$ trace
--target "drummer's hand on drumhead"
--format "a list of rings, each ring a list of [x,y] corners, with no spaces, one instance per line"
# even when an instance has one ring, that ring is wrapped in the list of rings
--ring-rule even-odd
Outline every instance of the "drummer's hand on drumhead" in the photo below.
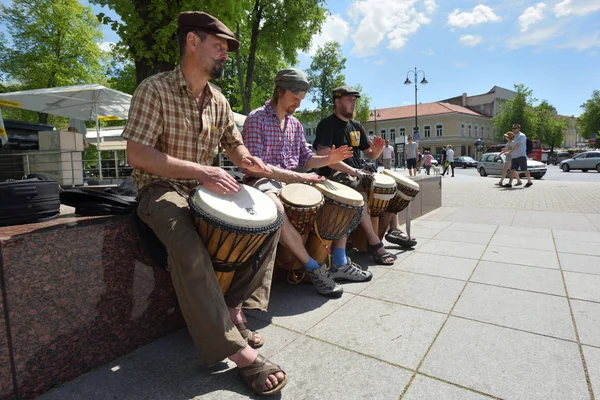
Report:
[[[317,183],[325,181],[327,179],[323,176],[319,175],[315,173],[302,173],[298,174],[300,179],[302,182]]]
[[[353,149],[346,145],[336,148],[334,144],[328,154],[328,160],[329,164],[334,164],[336,163],[352,157],[353,155]]]
[[[218,167],[206,167],[203,171],[201,178],[199,179],[204,185],[208,189],[216,193],[222,194],[235,193],[240,190],[240,186],[233,176],[232,176],[223,169]]]
[[[242,160],[242,168],[248,170],[246,171],[253,172],[270,174],[273,172],[271,167],[267,165],[259,158],[255,156],[245,156]]]

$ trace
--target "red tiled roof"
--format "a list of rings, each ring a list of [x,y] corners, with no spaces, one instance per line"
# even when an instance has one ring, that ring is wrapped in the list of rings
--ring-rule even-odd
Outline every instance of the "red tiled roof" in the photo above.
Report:
[[[460,106],[448,103],[436,102],[430,103],[418,104],[417,110],[417,114],[419,117],[436,115],[457,113],[469,115],[487,117],[482,114],[465,107]],[[377,121],[391,120],[409,118],[414,118],[415,114],[415,105],[410,105],[408,106],[404,106],[381,109],[377,109]],[[375,117],[371,115],[369,121],[375,121]]]

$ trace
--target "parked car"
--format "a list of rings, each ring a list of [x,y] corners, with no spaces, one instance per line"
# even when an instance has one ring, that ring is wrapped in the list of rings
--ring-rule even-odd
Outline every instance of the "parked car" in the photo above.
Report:
[[[560,163],[562,161],[571,158],[571,155],[567,152],[555,152],[550,155],[549,155],[547,160],[547,164],[551,164],[556,165]]]
[[[477,164],[477,170],[479,171],[480,175],[484,177],[488,175],[501,175],[505,160],[505,155],[495,152],[493,153],[487,153],[483,154]],[[547,169],[545,164],[529,158],[527,160],[527,167],[531,175],[535,179],[541,179],[546,173]],[[520,176],[524,176],[526,172],[522,171],[519,171]]]
[[[467,156],[459,156],[461,157],[456,157],[454,161],[455,165],[455,167],[460,167],[464,168],[471,167],[477,167],[477,161],[471,157]]]
[[[569,172],[571,170],[582,170],[582,172],[586,172],[589,170],[594,169],[600,172],[600,151],[588,151],[579,154],[573,157],[566,160],[561,161],[559,165],[561,169],[565,172]]]

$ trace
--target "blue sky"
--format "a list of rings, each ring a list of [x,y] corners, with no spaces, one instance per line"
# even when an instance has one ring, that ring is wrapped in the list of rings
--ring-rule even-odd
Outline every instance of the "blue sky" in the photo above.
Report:
[[[336,40],[342,44],[343,55],[347,58],[345,74],[349,85],[360,83],[371,100],[372,109],[414,104],[414,86],[403,85],[408,70],[419,69],[425,72],[429,85],[419,85],[418,99],[420,103],[436,101],[466,93],[470,95],[484,93],[496,85],[510,89],[521,82],[531,89],[535,98],[548,100],[563,115],[581,115],[580,105],[590,98],[594,89],[600,89],[600,0],[555,0],[542,2],[518,0],[331,0],[327,4],[330,14],[320,34],[313,39],[313,48],[330,40]],[[104,27],[105,42],[115,42],[119,39],[108,27]],[[310,54],[301,54],[299,68],[307,68],[311,62]],[[111,11],[94,6],[95,13],[102,11],[115,16]],[[11,0],[0,0],[3,4],[9,4]]]

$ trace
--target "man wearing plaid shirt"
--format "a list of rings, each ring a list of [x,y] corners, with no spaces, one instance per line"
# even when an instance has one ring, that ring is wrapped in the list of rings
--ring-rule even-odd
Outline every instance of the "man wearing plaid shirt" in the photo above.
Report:
[[[242,377],[254,391],[260,394],[273,394],[279,392],[286,383],[285,373],[280,367],[269,362],[254,349],[263,345],[264,339],[244,326],[245,319],[240,307],[266,310],[278,233],[264,247],[265,260],[255,270],[250,263],[237,269],[230,287],[224,297],[218,283],[210,257],[193,224],[187,200],[189,191],[200,184],[222,195],[239,191],[240,187],[233,177],[221,168],[211,166],[214,151],[220,143],[234,164],[249,171],[268,175],[272,171],[259,158],[252,156],[244,145],[227,100],[209,85],[208,80],[221,77],[228,52],[238,50],[239,44],[232,32],[219,20],[208,14],[200,12],[183,12],[178,17],[178,41],[182,63],[172,71],[156,74],[142,82],[133,95],[127,124],[122,135],[127,141],[127,153],[130,164],[135,168],[133,177],[139,192],[137,214],[156,234],[168,250],[168,266],[181,310],[201,360],[207,365],[213,365],[227,357],[237,365]]]
[[[288,219],[283,206],[277,195],[285,183],[300,182],[321,182],[326,179],[315,173],[301,173],[298,169],[308,170],[339,163],[352,156],[352,150],[349,146],[333,147],[327,156],[314,155],[307,144],[301,123],[292,115],[306,95],[310,82],[304,73],[297,69],[285,69],[278,72],[275,78],[275,88],[272,98],[263,106],[251,112],[245,121],[242,136],[251,153],[262,159],[274,171],[270,175],[260,172],[250,172],[245,181],[267,194],[276,204],[284,216],[284,222],[281,230],[280,241],[300,260],[318,293],[330,297],[340,297],[344,290],[334,280],[369,281],[373,274],[364,271],[352,263],[335,268],[327,269],[325,265],[320,266],[308,253],[303,245],[301,236]]]

